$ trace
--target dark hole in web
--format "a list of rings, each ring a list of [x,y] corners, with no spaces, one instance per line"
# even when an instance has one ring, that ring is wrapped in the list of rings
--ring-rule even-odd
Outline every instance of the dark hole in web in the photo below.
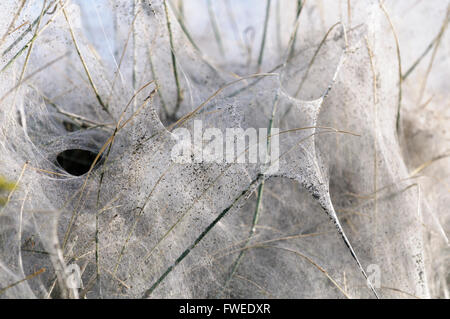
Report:
[[[87,150],[77,149],[71,149],[61,152],[57,157],[57,163],[67,172],[72,175],[80,176],[88,172],[91,166],[98,154]],[[100,162],[99,158],[98,164]]]

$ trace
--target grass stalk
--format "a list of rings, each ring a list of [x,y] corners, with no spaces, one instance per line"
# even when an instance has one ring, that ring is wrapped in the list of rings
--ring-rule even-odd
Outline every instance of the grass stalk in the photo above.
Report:
[[[268,25],[270,14],[271,0],[267,0],[266,7],[266,12],[265,16],[263,32],[262,39],[261,43],[260,50],[257,62],[258,70],[260,70],[263,60],[263,58],[265,46],[267,34]]]
[[[177,258],[173,264],[166,269],[166,270],[143,295],[143,298],[149,298],[152,293],[180,262],[184,260],[189,254],[201,241],[209,232],[222,218],[226,216],[229,211],[238,203],[240,199],[252,192],[253,185],[260,182],[262,176],[260,174],[257,178],[252,181],[247,189],[243,191],[240,195],[236,197],[232,203],[219,214],[213,222],[208,225],[191,245]]]
[[[173,72],[176,88],[177,93],[177,97],[175,107],[172,113],[171,117],[175,118],[177,113],[179,109],[183,98],[178,74],[176,57],[175,54],[173,35],[171,25],[169,13],[168,9],[167,0],[163,1],[166,20],[166,22],[168,30],[170,46]]]
[[[244,246],[247,246],[254,234],[256,229],[256,226],[258,222],[261,210],[262,202],[264,187],[264,181],[263,179],[258,187],[257,196],[256,207],[254,213],[250,230],[246,240]],[[224,289],[226,289],[229,283],[232,279],[246,251],[242,250],[233,264],[230,271],[229,275],[224,284]],[[276,112],[278,101],[278,95],[276,95],[273,103],[271,119],[270,118],[268,129],[267,150],[270,151],[270,145],[271,133],[273,126],[273,120]],[[267,156],[271,156],[268,153]]]
[[[3,45],[3,44],[7,37],[8,36],[13,32],[15,23],[17,19],[20,15],[24,7],[27,0],[22,0],[20,4],[19,3],[19,7],[11,21],[6,31],[0,40],[0,46]]]
[[[401,116],[402,91],[403,76],[402,75],[402,66],[401,59],[400,46],[396,30],[388,12],[384,5],[384,0],[379,0],[379,5],[387,19],[389,23],[391,29],[394,36],[395,41],[396,49],[398,64],[399,88],[397,105],[396,128],[398,134],[400,130]]]
[[[17,44],[23,40],[25,36],[33,30],[34,26],[38,23],[39,17],[37,17],[19,37],[1,53],[3,57],[11,51]],[[45,10],[45,14],[48,14],[51,7],[55,2],[53,1],[47,6]]]
[[[89,82],[89,83],[98,102],[104,111],[110,115],[111,115],[109,111],[108,107],[103,101],[93,80],[88,67],[84,59],[77,41],[72,27],[68,16],[67,12],[63,6],[62,11],[65,19],[68,25],[70,34],[78,56],[81,62]],[[61,0],[60,0],[60,4],[62,5]]]
[[[295,46],[297,37],[299,23],[295,23],[294,30],[294,34],[292,43],[289,54],[288,59],[289,60],[291,59],[293,55],[295,50]],[[305,1],[301,0],[297,0],[296,17],[296,22],[297,22],[299,18],[303,8],[306,2],[306,0]]]
[[[42,268],[37,271],[14,283],[9,285],[4,288],[0,289],[0,295],[4,293],[5,291],[18,285],[35,277],[45,272],[46,270],[46,268]]]
[[[450,14],[450,3],[447,8],[447,10],[445,18],[441,28],[437,37],[432,56],[427,68],[426,73],[423,79],[420,87],[419,96],[417,103],[419,106],[421,102],[422,101],[425,90],[429,75],[431,72],[432,67],[439,47],[441,42],[442,37],[446,30],[448,25]]]
[[[210,20],[213,31],[221,56],[223,57],[225,56],[224,49],[219,29],[215,15],[212,7],[212,3],[211,0],[206,0],[207,2],[207,7]]]

